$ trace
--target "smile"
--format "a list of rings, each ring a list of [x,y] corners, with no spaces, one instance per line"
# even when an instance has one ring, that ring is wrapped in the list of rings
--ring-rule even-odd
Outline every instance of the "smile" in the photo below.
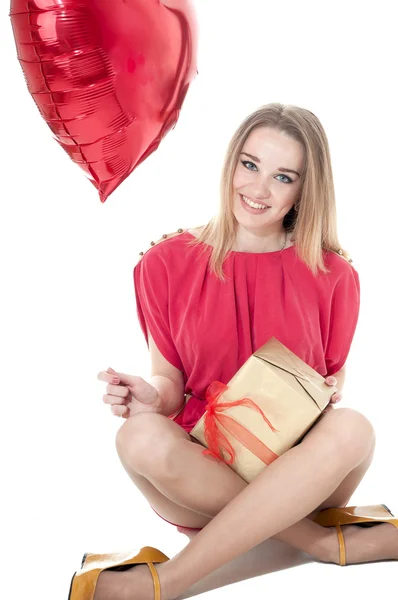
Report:
[[[246,204],[251,207],[257,209],[265,210],[266,208],[270,208],[270,206],[266,205],[263,203],[257,203],[253,201],[247,197],[241,194],[240,195],[241,197]]]

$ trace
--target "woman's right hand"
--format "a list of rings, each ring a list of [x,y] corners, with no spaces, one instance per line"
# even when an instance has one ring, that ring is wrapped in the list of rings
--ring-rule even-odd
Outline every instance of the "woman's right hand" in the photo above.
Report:
[[[106,371],[102,371],[97,375],[97,379],[107,382],[106,393],[103,397],[103,401],[111,406],[113,414],[124,418],[128,418],[139,412],[159,412],[161,401],[159,394],[156,388],[140,377],[117,372],[110,368]]]

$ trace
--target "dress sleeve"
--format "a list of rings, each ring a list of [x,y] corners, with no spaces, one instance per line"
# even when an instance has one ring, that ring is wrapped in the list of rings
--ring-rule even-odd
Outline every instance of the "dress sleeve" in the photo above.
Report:
[[[133,272],[136,306],[139,322],[149,349],[148,330],[151,335],[157,347],[166,360],[183,372],[182,363],[177,351],[170,331],[169,308],[169,276],[167,268],[162,258],[154,249],[150,249],[135,267]]]
[[[325,362],[327,370],[327,376],[332,375],[341,369],[344,365],[348,356],[358,321],[360,305],[360,285],[358,273],[351,265],[342,275],[337,282],[333,291],[331,306],[330,324],[325,358]]]

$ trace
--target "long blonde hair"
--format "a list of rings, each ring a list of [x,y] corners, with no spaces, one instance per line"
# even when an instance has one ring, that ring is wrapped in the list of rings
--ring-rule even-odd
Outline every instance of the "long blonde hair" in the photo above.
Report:
[[[210,268],[224,282],[223,265],[224,261],[234,244],[238,223],[233,213],[233,176],[244,144],[251,132],[257,127],[269,127],[287,134],[300,143],[304,151],[304,165],[301,190],[295,205],[285,216],[283,223],[285,230],[292,232],[297,254],[307,265],[314,274],[318,275],[318,269],[325,273],[329,272],[323,260],[323,250],[338,252],[348,259],[350,255],[341,248],[338,238],[335,195],[329,147],[325,132],[318,118],[311,111],[292,105],[285,105],[278,103],[271,103],[261,107],[242,122],[230,141],[225,158],[221,178],[219,211],[203,228],[199,236],[190,242],[189,245],[203,244],[204,253],[211,247]]]

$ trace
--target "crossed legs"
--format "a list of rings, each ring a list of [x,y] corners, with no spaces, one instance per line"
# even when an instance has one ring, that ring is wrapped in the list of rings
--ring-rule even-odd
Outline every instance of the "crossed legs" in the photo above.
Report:
[[[161,415],[141,413],[124,422],[117,435],[116,444],[121,462],[132,480],[156,511],[166,519],[186,527],[204,527],[234,498],[250,486],[225,464],[202,455],[203,447],[193,442],[188,434],[177,424]],[[310,520],[311,512],[334,506],[346,506],[370,465],[374,454],[375,440],[373,429],[367,419],[358,412],[347,409],[338,409],[324,415],[296,448],[300,450],[308,446],[308,456],[300,452],[293,468],[305,480],[307,471],[313,469],[311,451],[322,455],[323,465],[326,470],[336,464],[343,473],[341,480],[331,484],[318,504],[295,522],[271,536],[307,553],[319,560],[330,560],[330,551],[337,552],[337,537],[333,530],[322,528]],[[257,502],[257,511],[267,509],[267,498],[260,495]],[[289,485],[279,492],[281,505],[290,495]],[[281,457],[275,463],[280,463]]]
[[[313,541],[318,537],[308,529],[316,524],[305,518],[317,509],[348,481],[347,476],[358,469],[371,454],[374,447],[374,431],[366,417],[352,409],[342,409],[328,412],[298,445],[288,451],[267,467],[248,485],[232,497],[182,551],[170,560],[157,566],[161,587],[161,600],[171,600],[179,596],[204,577],[265,540],[301,527],[301,535],[295,531],[291,538],[301,537],[295,547],[307,546],[312,554],[323,554],[319,549],[325,546]],[[177,498],[185,505],[192,501],[193,508],[183,507],[196,513],[198,502],[203,498],[203,514],[208,517],[212,490],[202,488],[199,500],[192,494],[191,500],[187,490],[198,473],[185,465],[187,447],[170,443],[153,443],[157,438],[151,437],[156,429],[166,417],[144,414],[135,416],[123,425],[117,437],[117,447],[123,463],[128,469],[132,455],[134,468],[141,471],[143,462],[147,465],[149,475],[156,483],[177,504]],[[126,600],[131,597],[141,600],[153,599],[152,583],[145,564],[121,573],[106,571],[100,575],[93,600]],[[346,525],[345,530],[352,528],[349,541],[349,554],[354,559],[347,562],[364,562],[389,558],[398,559],[396,529],[386,524],[366,529]],[[182,464],[175,457],[176,450],[184,452]],[[224,493],[215,486],[216,503]],[[317,527],[320,537],[330,530]],[[166,428],[156,430],[167,438]]]

